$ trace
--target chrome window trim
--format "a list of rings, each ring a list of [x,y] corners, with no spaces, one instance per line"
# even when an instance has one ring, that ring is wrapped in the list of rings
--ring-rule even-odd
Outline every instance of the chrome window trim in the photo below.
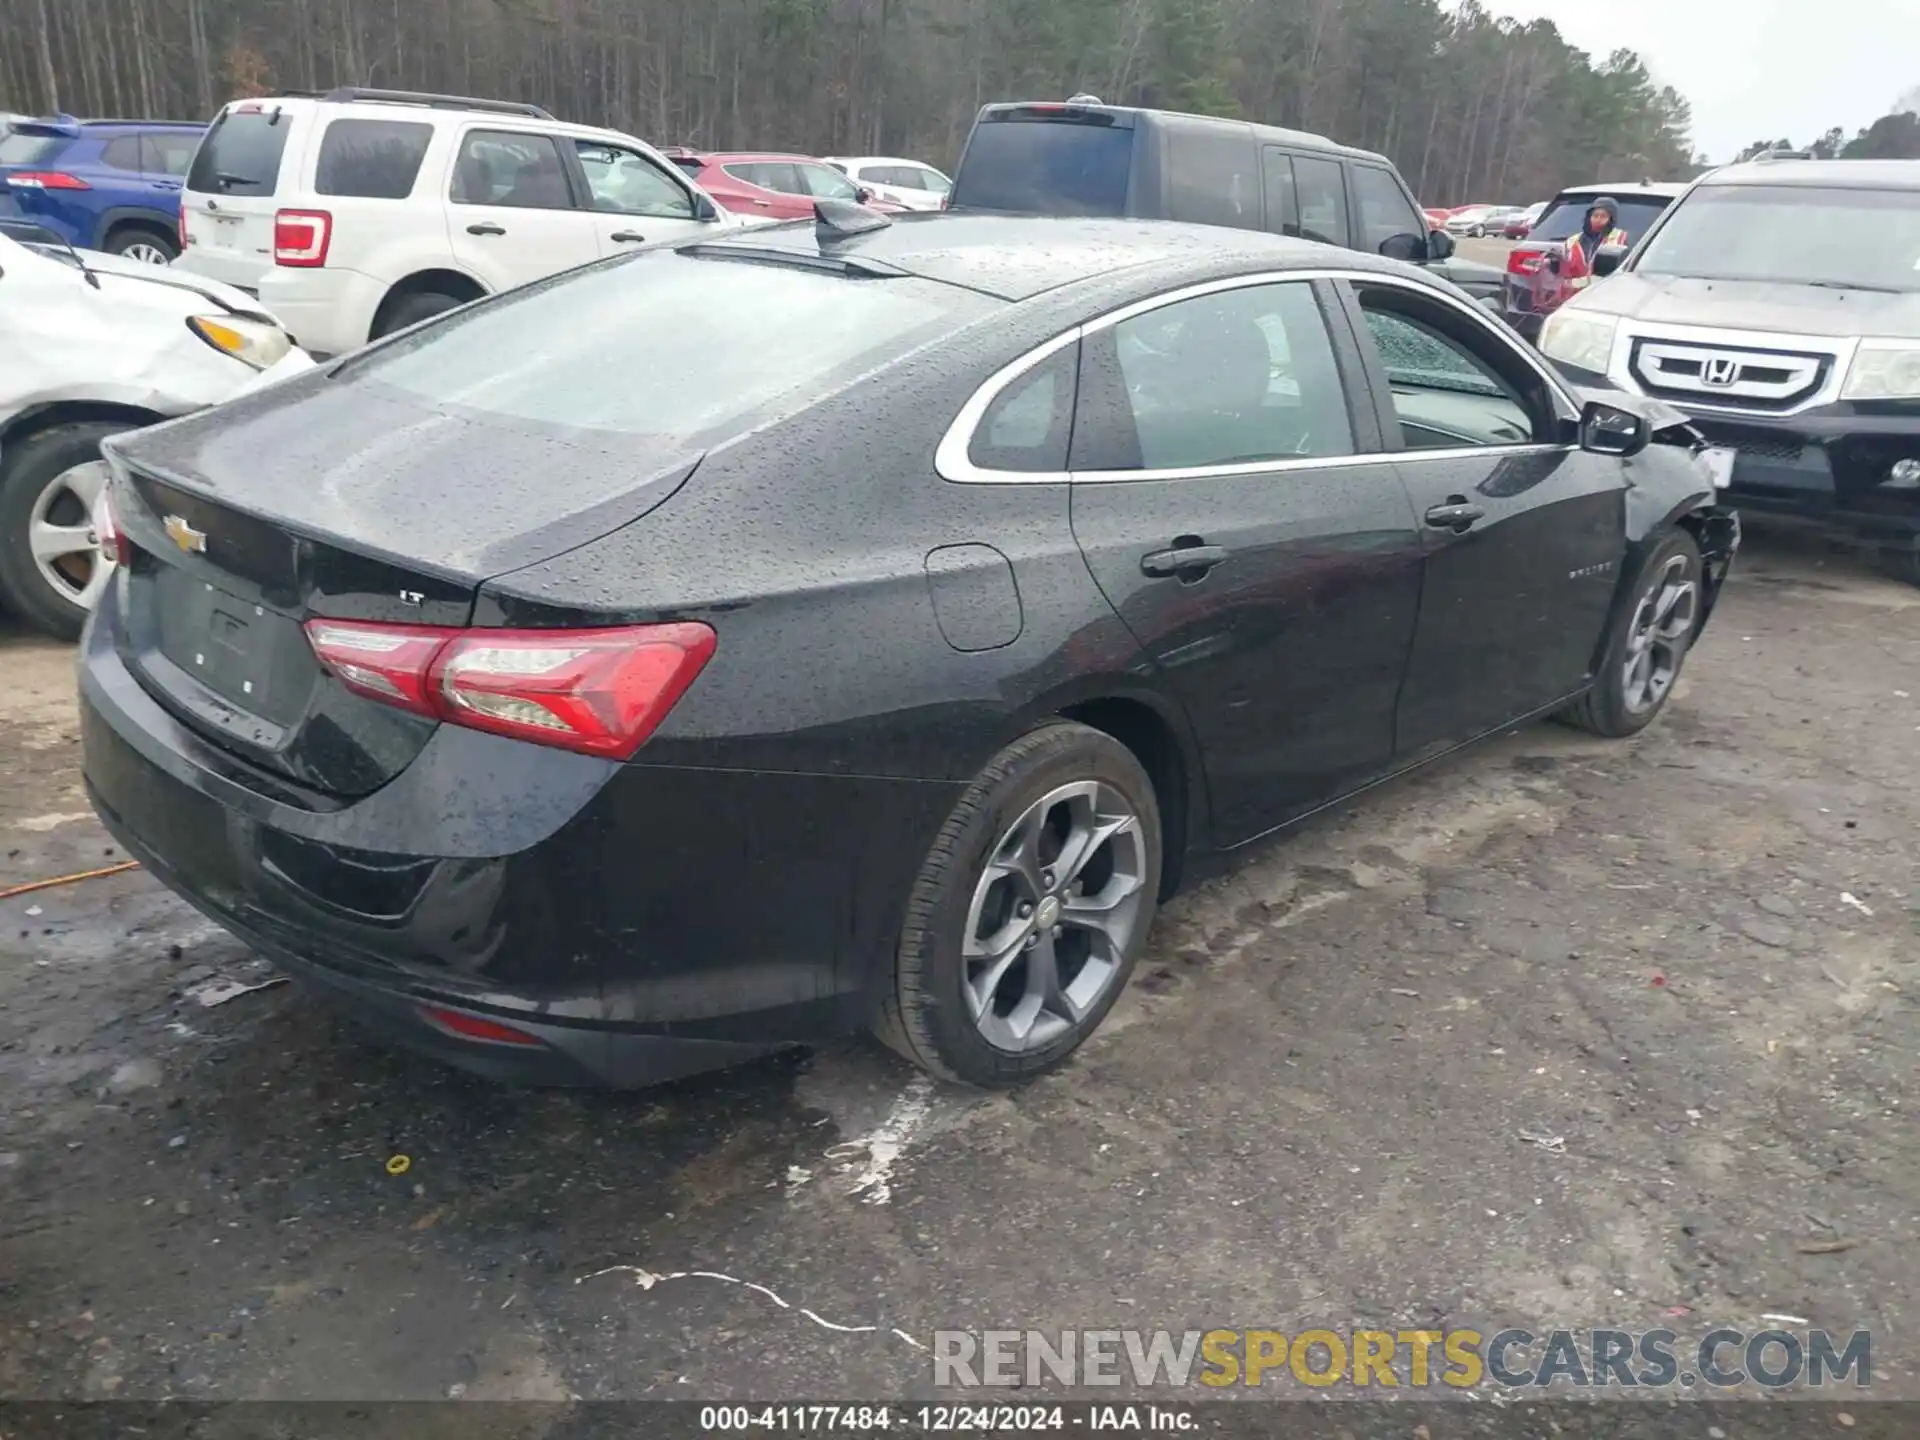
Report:
[[[1608,363],[1607,382],[1628,393],[1652,398],[1632,370],[1631,360],[1634,341],[1671,342],[1744,351],[1769,350],[1831,357],[1834,363],[1827,379],[1812,395],[1785,410],[1704,403],[1689,399],[1682,403],[1688,412],[1733,418],[1754,417],[1779,419],[1795,416],[1808,410],[1837,403],[1862,341],[1858,338],[1837,339],[1770,331],[1733,329],[1640,321],[1619,315]]]
[[[1475,304],[1457,299],[1434,285],[1396,275],[1364,269],[1317,268],[1257,272],[1196,283],[1127,304],[1052,337],[991,375],[968,399],[944,433],[936,449],[935,470],[944,480],[962,484],[1101,483],[1153,480],[1178,480],[1314,468],[1331,468],[1432,459],[1485,457],[1572,450],[1578,446],[1553,442],[1437,450],[1402,450],[1245,463],[1227,466],[1099,471],[1019,472],[977,466],[970,459],[971,442],[986,411],[1007,387],[1068,345],[1165,306],[1226,291],[1280,283],[1325,280],[1388,286],[1408,291],[1452,309],[1506,347],[1539,377],[1570,417],[1582,412],[1563,381]]]

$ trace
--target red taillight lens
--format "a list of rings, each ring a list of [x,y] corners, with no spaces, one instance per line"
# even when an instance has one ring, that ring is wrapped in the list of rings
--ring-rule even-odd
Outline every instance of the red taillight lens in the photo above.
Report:
[[[61,172],[38,172],[24,171],[13,173],[5,177],[8,184],[17,188],[72,191],[86,191],[92,188],[90,184],[81,178]]]
[[[332,217],[330,212],[284,209],[276,212],[274,226],[274,259],[277,266],[296,268],[319,268],[324,266],[330,244]]]
[[[693,622],[582,630],[463,629],[315,620],[305,626],[317,658],[348,688],[363,696],[451,723],[588,754],[625,760],[648,738],[712,657],[717,640],[711,627]]]
[[[1543,251],[1517,248],[1509,252],[1507,266],[1508,274],[1530,276],[1538,272],[1544,261]]]
[[[132,545],[119,525],[112,501],[112,487],[110,482],[102,486],[94,505],[90,521],[101,554],[116,564],[129,564],[132,557]]]
[[[438,1006],[420,1006],[420,1014],[437,1028],[461,1038],[486,1042],[530,1047],[543,1045],[543,1041],[531,1034],[491,1020]]]
[[[187,219],[187,206],[183,199],[179,209],[177,228],[178,242],[182,249],[187,248],[191,243]]]

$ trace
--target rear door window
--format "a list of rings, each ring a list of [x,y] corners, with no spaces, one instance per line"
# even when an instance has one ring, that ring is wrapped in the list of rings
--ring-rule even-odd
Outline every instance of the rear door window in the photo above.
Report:
[[[1083,216],[1119,216],[1127,213],[1135,129],[1064,117],[981,122],[974,127],[951,197],[954,208],[972,208],[1019,213]]]
[[[1355,165],[1353,169],[1355,196],[1359,209],[1360,248],[1377,254],[1382,244],[1395,236],[1406,235],[1424,237],[1428,228],[1392,174],[1382,169],[1366,165]]]
[[[465,136],[452,180],[450,198],[456,203],[530,209],[576,209],[562,154],[552,136],[507,131],[473,130]]]
[[[1299,217],[1297,229],[1287,231],[1307,239],[1344,247],[1350,243],[1341,163],[1317,156],[1294,154],[1292,160]]]
[[[100,161],[105,167],[116,170],[136,173],[144,171],[141,140],[136,134],[113,138],[103,148]]]
[[[316,165],[315,192],[331,196],[388,199],[406,199],[412,192],[434,130],[426,123],[381,119],[336,119],[329,123],[323,136]]]
[[[143,166],[148,172],[180,177],[187,174],[200,139],[199,134],[191,132],[158,132],[143,137]]]
[[[1237,228],[1259,228],[1262,216],[1256,149],[1250,135],[1227,128],[1176,123],[1170,126],[1168,160],[1171,219]]]
[[[229,109],[216,119],[197,150],[187,179],[187,188],[195,192],[239,196],[266,197],[276,194],[279,170],[294,117],[278,109]]]
[[[742,162],[722,167],[726,174],[745,183],[780,193],[801,194],[805,191],[795,166],[785,162]]]

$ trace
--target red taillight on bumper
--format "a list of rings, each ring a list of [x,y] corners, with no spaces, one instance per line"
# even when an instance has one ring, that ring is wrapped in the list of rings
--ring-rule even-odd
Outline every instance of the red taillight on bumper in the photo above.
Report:
[[[541,744],[617,759],[630,757],[654,731],[714,654],[716,636],[706,624],[686,622],[584,630],[467,629],[313,620],[305,626],[317,658],[346,687],[366,697],[447,722]]]
[[[1507,264],[1507,273],[1520,276],[1531,276],[1539,271],[1545,260],[1545,252],[1538,250],[1516,248],[1509,252]]]
[[[86,191],[92,188],[88,182],[78,177],[61,172],[38,172],[24,171],[9,174],[6,178],[8,184],[16,188],[45,190]]]
[[[463,1039],[492,1043],[530,1047],[543,1045],[543,1041],[531,1034],[491,1020],[438,1006],[421,1006],[418,1011],[426,1020],[440,1030]]]
[[[187,219],[188,210],[185,200],[180,203],[177,226],[178,243],[182,249],[187,248],[191,243]]]
[[[330,244],[332,219],[329,211],[283,209],[276,212],[274,224],[274,260],[277,266],[293,268],[319,268],[324,266]]]

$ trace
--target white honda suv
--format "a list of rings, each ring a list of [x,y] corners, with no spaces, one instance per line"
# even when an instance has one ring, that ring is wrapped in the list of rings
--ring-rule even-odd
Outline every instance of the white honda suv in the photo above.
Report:
[[[689,239],[739,224],[675,166],[632,135],[561,122],[537,106],[452,96],[349,88],[318,95],[232,101],[215,118],[195,154],[182,195],[180,268],[254,292],[312,354],[333,355],[472,300],[649,243]]]

